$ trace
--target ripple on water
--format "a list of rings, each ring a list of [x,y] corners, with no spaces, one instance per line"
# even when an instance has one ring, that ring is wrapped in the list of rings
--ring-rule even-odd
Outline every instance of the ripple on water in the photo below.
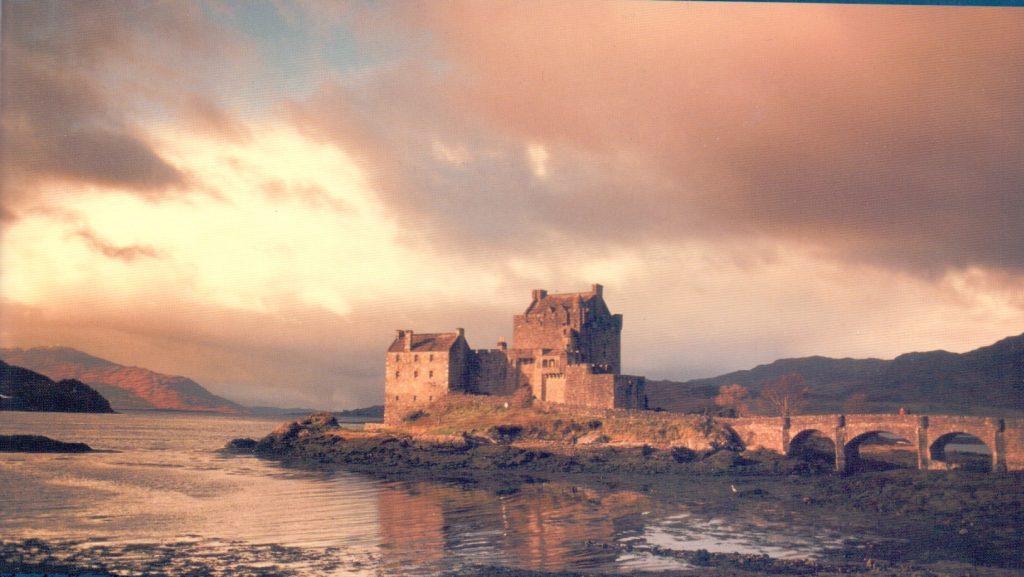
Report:
[[[658,551],[705,551],[765,554],[783,558],[814,557],[839,542],[839,536],[795,524],[770,511],[729,521],[699,515],[700,505],[656,502],[646,494],[627,491],[605,492],[563,483],[527,484],[508,496],[452,484],[384,481],[346,472],[320,472],[286,468],[251,457],[226,456],[216,451],[233,437],[260,435],[274,427],[271,421],[210,416],[144,415],[55,416],[42,426],[31,417],[16,414],[0,423],[0,433],[25,432],[84,442],[120,452],[69,456],[25,455],[3,461],[0,481],[0,531],[4,558],[49,559],[88,569],[115,560],[117,568],[132,572],[201,573],[212,575],[433,575],[471,564],[491,564],[550,571],[571,570],[625,571],[687,568],[686,563]],[[24,542],[32,538],[46,539],[47,548],[36,550]]]

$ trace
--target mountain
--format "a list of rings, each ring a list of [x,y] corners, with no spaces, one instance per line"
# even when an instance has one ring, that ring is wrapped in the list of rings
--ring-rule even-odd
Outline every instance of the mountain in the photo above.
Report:
[[[871,359],[834,359],[820,356],[779,360],[747,370],[738,371],[711,378],[682,382],[664,381],[649,381],[647,387],[649,407],[684,412],[714,409],[713,400],[720,386],[735,383],[742,385],[755,394],[771,381],[787,373],[799,373],[805,378],[809,391],[809,412],[891,411],[903,407],[919,413],[938,412],[965,414],[979,413],[1008,415],[1024,412],[1024,334],[1005,338],[991,345],[961,354],[939,351],[906,353],[891,360]]]
[[[39,373],[0,361],[0,410],[67,412],[113,413],[110,403],[102,395],[92,388],[79,381],[70,379],[57,382]]]
[[[25,367],[54,379],[77,379],[92,386],[108,399],[115,410],[128,410],[151,409],[197,411],[220,413],[245,413],[245,407],[211,393],[195,382],[185,377],[166,375],[138,367],[127,367],[66,347],[43,347],[29,349],[0,349],[0,359],[14,365]]]

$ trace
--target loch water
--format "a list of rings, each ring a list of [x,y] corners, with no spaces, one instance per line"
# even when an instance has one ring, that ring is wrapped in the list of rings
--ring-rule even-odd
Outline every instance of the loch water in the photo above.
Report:
[[[83,569],[100,567],[110,574],[297,575],[436,575],[473,565],[494,565],[537,570],[631,571],[683,568],[682,562],[664,552],[690,550],[764,554],[780,558],[813,558],[865,538],[804,525],[787,512],[759,507],[723,518],[707,511],[697,495],[666,503],[638,490],[597,490],[568,482],[526,483],[507,491],[488,490],[464,484],[385,480],[345,471],[314,471],[290,468],[256,457],[227,455],[218,450],[233,437],[261,437],[282,419],[175,413],[73,414],[0,412],[0,434],[38,434],[65,441],[83,441],[99,451],[85,454],[0,454],[0,558]]]

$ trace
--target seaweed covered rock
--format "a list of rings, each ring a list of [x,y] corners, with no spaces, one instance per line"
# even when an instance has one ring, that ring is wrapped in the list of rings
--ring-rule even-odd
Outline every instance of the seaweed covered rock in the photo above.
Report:
[[[223,449],[228,452],[239,453],[244,453],[251,452],[257,447],[257,441],[250,438],[236,438],[227,443],[227,444]]]
[[[253,448],[256,452],[270,452],[294,445],[296,441],[325,433],[339,428],[338,422],[333,414],[325,412],[319,412],[298,420],[284,423],[275,428],[271,433],[256,443]]]

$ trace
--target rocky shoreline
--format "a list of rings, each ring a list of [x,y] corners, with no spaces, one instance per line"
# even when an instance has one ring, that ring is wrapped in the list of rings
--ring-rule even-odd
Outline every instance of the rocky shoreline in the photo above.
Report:
[[[664,555],[693,566],[693,570],[651,573],[659,575],[897,575],[1012,575],[1024,568],[1024,551],[1019,547],[1024,518],[1024,475],[1013,473],[924,472],[911,469],[880,470],[846,476],[834,475],[828,462],[784,457],[768,452],[746,452],[725,448],[698,452],[680,447],[576,445],[526,442],[468,434],[431,438],[384,432],[373,433],[341,429],[330,415],[315,415],[282,425],[261,440],[237,439],[224,448],[227,452],[250,454],[302,468],[339,468],[385,478],[414,479],[470,484],[501,494],[516,491],[522,484],[566,480],[604,490],[634,489],[669,502],[683,495],[700,495],[708,508],[726,516],[736,507],[767,506],[802,512],[828,526],[882,533],[892,538],[858,551],[845,551],[832,558],[817,561],[776,559],[759,555],[719,554],[702,551],[663,551]],[[476,575],[535,576],[567,576],[575,573],[548,573],[483,566]]]

